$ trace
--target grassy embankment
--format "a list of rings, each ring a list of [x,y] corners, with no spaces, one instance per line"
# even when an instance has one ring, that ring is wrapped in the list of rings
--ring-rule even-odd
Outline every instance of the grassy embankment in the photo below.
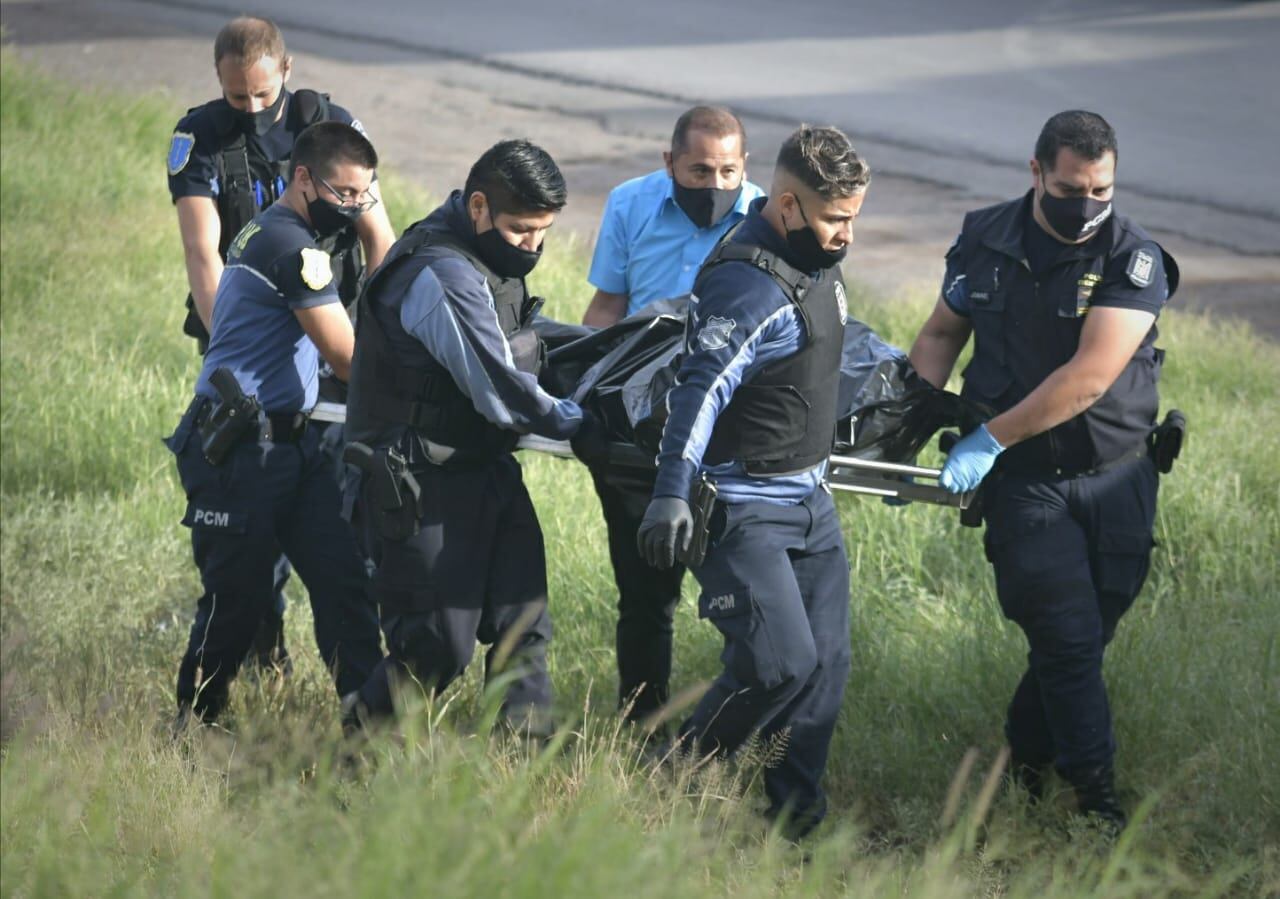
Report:
[[[5,61],[0,88],[2,107],[2,287],[3,761],[0,800],[4,895],[669,895],[1130,896],[1261,894],[1280,889],[1280,499],[1273,470],[1280,439],[1280,352],[1245,328],[1169,312],[1162,324],[1169,357],[1163,395],[1190,415],[1193,432],[1179,469],[1164,484],[1152,578],[1109,653],[1108,672],[1119,731],[1121,786],[1139,808],[1134,825],[1114,850],[1075,827],[1058,803],[1032,810],[1002,788],[985,795],[982,780],[1001,746],[1001,712],[1022,665],[1022,637],[999,614],[977,535],[937,508],[888,509],[871,500],[840,498],[853,567],[853,673],[830,762],[831,820],[802,857],[759,825],[752,764],[672,780],[643,768],[613,719],[612,586],[597,506],[578,465],[541,456],[524,460],[546,532],[557,634],[551,662],[568,729],[555,749],[531,759],[475,733],[484,713],[475,675],[406,723],[401,739],[375,742],[357,770],[335,765],[336,702],[310,649],[309,614],[295,580],[288,624],[298,670],[283,688],[239,683],[226,728],[177,747],[165,738],[172,682],[197,587],[172,463],[159,441],[185,405],[198,361],[179,329],[184,276],[161,166],[176,107],[70,90]],[[534,277],[554,316],[575,319],[587,296],[582,248],[559,243]],[[677,687],[714,674],[718,639],[686,602],[679,615]],[[893,341],[909,342],[929,298],[888,306],[854,295],[852,307]],[[422,197],[392,176],[386,186],[399,227],[424,210]]]

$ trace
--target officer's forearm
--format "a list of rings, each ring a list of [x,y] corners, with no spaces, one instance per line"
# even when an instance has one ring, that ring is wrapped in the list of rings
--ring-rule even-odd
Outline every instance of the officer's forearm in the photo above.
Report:
[[[186,247],[185,258],[188,282],[196,310],[207,331],[212,331],[212,316],[217,286],[223,270],[223,264],[216,252],[210,253],[206,247]]]
[[[588,327],[603,328],[610,327],[625,316],[628,303],[628,296],[624,294],[615,294],[597,289],[584,315],[582,323]]]
[[[1022,401],[987,423],[988,430],[1003,447],[1007,448],[1052,428],[1084,412],[1102,396],[1110,385],[1103,379],[1068,362],[1055,371]]]
[[[958,340],[954,335],[938,333],[922,330],[916,339],[909,353],[909,361],[918,374],[935,387],[944,388],[967,337]]]
[[[356,220],[356,231],[362,245],[367,271],[372,272],[380,264],[394,242],[395,236],[384,206],[380,203]]]

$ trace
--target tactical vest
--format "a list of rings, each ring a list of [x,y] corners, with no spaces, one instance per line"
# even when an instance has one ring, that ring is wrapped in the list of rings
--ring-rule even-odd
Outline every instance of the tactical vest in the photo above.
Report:
[[[503,278],[492,271],[471,247],[452,233],[428,229],[419,221],[398,240],[361,292],[346,424],[347,440],[379,446],[408,426],[420,439],[457,450],[460,461],[488,459],[514,449],[520,434],[496,426],[480,415],[446,368],[423,351],[419,364],[406,365],[395,341],[419,343],[400,328],[398,310],[408,288],[428,264],[445,253],[461,256],[484,276],[492,296],[501,330],[507,339],[516,369],[536,375],[542,363],[542,344],[531,324],[540,303],[529,296],[523,278]]]
[[[261,211],[279,199],[291,176],[290,159],[269,161],[239,127],[234,115],[228,111],[217,122],[220,147],[215,157],[219,191],[216,203],[221,225],[219,253],[224,260],[231,240]],[[357,297],[364,266],[362,248],[353,228],[345,228],[339,234],[320,240],[318,246],[330,254],[335,282],[344,305],[350,306]],[[310,125],[330,119],[329,95],[301,88],[290,96],[286,127],[296,135]]]
[[[1113,273],[1149,237],[1125,218],[1114,214],[1105,231],[1080,248],[1065,249],[1054,266],[1037,276],[1031,272],[1021,246],[1021,224],[1008,217],[1025,215],[1023,201],[1015,201],[970,215],[960,240],[966,256],[965,275],[975,342],[974,356],[964,372],[963,396],[1003,412],[1019,403],[1045,379],[1075,355],[1093,291],[1103,287],[1108,269]],[[1031,474],[1080,473],[1102,467],[1140,449],[1156,422],[1159,402],[1157,385],[1165,352],[1153,345],[1158,331],[1153,327],[1111,387],[1086,412],[1008,449],[997,462],[1000,470]],[[1173,258],[1161,249],[1170,297],[1178,285],[1178,268]]]
[[[806,343],[797,353],[766,366],[749,381],[739,385],[730,402],[717,419],[704,456],[705,464],[716,465],[738,460],[751,476],[774,476],[805,471],[825,460],[831,454],[835,432],[844,322],[842,278],[838,267],[820,273],[816,280],[786,263],[776,254],[751,244],[724,240],[711,252],[698,274],[693,293],[717,266],[733,262],[751,264],[771,277],[795,307],[806,329]]]

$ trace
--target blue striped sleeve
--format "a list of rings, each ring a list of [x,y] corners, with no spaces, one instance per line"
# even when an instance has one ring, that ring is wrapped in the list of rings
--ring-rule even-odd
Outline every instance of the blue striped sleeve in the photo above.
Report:
[[[739,385],[748,380],[765,365],[796,352],[804,343],[804,330],[793,305],[767,276],[741,265],[725,265],[725,270],[707,278],[695,305],[691,306],[686,332],[685,352],[675,383],[667,397],[668,417],[659,448],[657,480],[653,496],[687,496],[692,479],[696,476],[719,415],[727,407]]]
[[[510,347],[502,331],[487,284],[475,269],[461,259],[445,258],[432,263],[412,282],[400,307],[401,323],[449,373],[480,414],[497,426],[522,433],[533,433],[553,439],[567,439],[577,432],[583,414],[575,402],[553,398],[539,387],[535,376],[515,368]]]

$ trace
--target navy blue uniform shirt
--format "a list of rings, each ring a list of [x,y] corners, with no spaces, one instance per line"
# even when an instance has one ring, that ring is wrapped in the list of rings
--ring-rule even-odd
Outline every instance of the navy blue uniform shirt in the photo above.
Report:
[[[284,204],[274,204],[262,212],[233,239],[215,297],[210,341],[195,393],[214,399],[218,394],[209,382],[209,375],[220,366],[230,368],[245,394],[256,395],[263,409],[271,413],[308,411],[316,404],[319,354],[292,310],[340,302],[327,253],[317,248],[316,235],[300,215]]]

